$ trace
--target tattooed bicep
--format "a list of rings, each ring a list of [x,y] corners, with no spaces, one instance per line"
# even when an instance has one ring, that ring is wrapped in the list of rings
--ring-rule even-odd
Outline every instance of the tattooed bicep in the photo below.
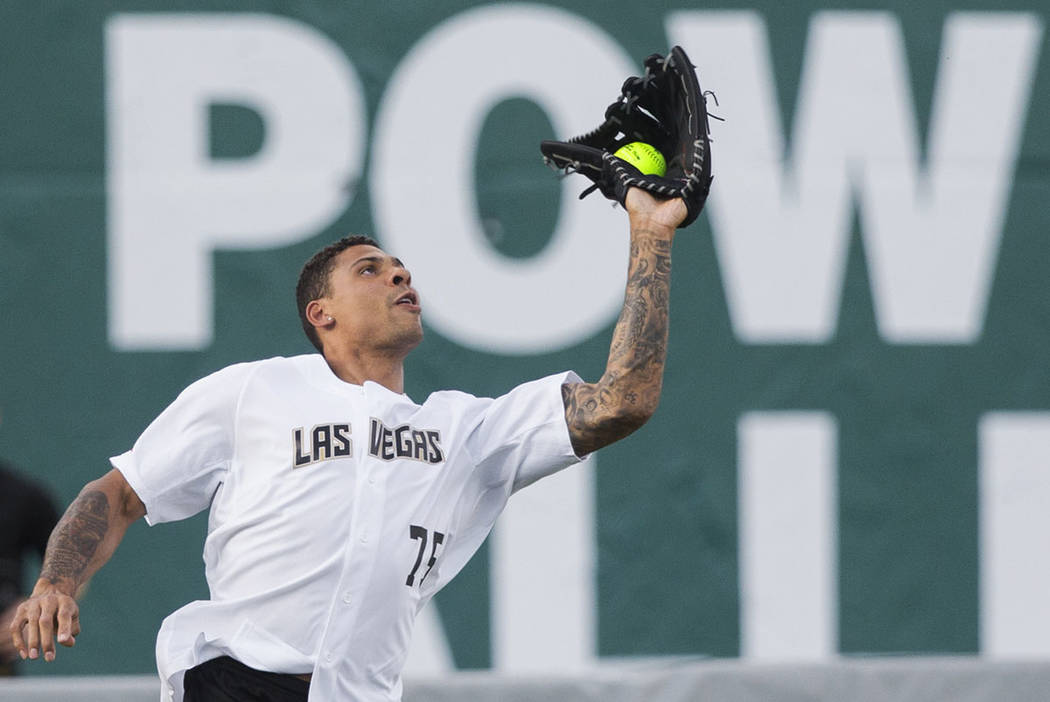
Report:
[[[615,411],[612,393],[598,384],[582,383],[562,384],[562,395],[567,426],[574,451],[580,457],[616,441],[634,431],[639,425],[628,417],[622,416]]]

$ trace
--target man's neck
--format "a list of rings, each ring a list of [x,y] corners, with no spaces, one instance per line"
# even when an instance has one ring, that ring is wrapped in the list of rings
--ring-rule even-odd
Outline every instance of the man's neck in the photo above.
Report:
[[[334,352],[326,349],[323,355],[332,372],[340,379],[348,383],[360,385],[367,381],[375,382],[396,393],[404,393],[404,377],[403,358],[383,355],[368,355],[352,352]]]

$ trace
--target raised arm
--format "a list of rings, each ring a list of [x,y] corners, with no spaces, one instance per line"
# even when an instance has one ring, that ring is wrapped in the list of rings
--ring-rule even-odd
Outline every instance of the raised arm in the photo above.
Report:
[[[562,389],[568,427],[574,450],[580,455],[592,452],[628,435],[644,424],[655,412],[661,392],[667,345],[671,259],[671,246],[676,228],[686,215],[686,208],[681,199],[658,200],[639,188],[631,188],[624,202],[630,217],[630,257],[624,306],[615,328],[605,372],[597,383],[565,384]]]
[[[48,662],[55,659],[54,637],[57,632],[58,642],[68,647],[73,646],[80,631],[79,612],[75,599],[78,592],[98,569],[107,562],[122,539],[128,526],[146,513],[144,505],[119,471],[114,469],[100,478],[87,484],[59,521],[49,539],[39,578],[30,597],[17,608],[10,626],[12,642],[22,659],[44,657]]]

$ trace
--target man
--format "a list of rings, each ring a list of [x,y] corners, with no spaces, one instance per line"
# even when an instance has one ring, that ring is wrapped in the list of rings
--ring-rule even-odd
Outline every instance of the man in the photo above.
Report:
[[[80,631],[75,593],[111,556],[129,525],[144,515],[150,524],[184,518],[209,507],[209,533],[203,549],[211,599],[186,605],[164,620],[156,648],[164,700],[399,700],[401,676],[415,613],[458,572],[480,545],[512,492],[638,429],[657,408],[666,354],[671,242],[687,211],[682,199],[659,200],[634,187],[624,199],[632,230],[625,304],[615,329],[605,374],[595,383],[584,383],[571,371],[527,383],[494,400],[453,392],[434,393],[420,406],[404,395],[403,359],[422,341],[421,301],[403,264],[363,237],[350,237],[324,249],[305,265],[296,291],[303,328],[321,354],[233,365],[192,384],[148,427],[130,451],[111,460],[115,469],[85,486],[53,532],[33,595],[18,608],[10,633],[21,657],[55,659],[54,640],[71,647]]]

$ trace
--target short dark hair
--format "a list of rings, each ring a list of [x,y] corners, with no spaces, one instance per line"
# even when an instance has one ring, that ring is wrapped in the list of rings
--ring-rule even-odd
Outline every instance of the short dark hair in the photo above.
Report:
[[[334,266],[334,259],[345,250],[353,246],[367,245],[379,248],[379,244],[371,237],[360,235],[350,235],[326,246],[312,256],[303,267],[300,273],[296,288],[296,298],[299,316],[304,333],[319,352],[323,350],[321,341],[316,330],[306,317],[306,307],[312,301],[326,296],[329,292],[329,278]]]

